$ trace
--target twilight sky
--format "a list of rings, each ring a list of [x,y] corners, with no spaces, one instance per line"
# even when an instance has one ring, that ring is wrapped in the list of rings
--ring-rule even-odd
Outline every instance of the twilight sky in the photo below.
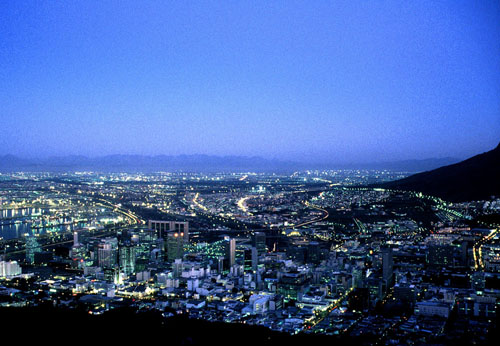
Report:
[[[94,156],[110,154],[166,154],[257,155],[262,157],[318,162],[365,162],[452,156],[462,158],[492,149],[500,142],[500,2],[492,1],[219,1],[29,1],[5,0],[0,2],[0,153],[29,157],[75,154]]]

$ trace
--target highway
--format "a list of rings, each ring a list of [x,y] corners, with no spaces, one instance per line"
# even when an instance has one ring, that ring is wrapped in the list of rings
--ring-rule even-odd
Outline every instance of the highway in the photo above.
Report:
[[[239,200],[238,200],[237,204],[238,208],[244,212],[245,213],[252,215],[252,213],[248,212],[248,209],[246,205],[246,201],[252,198],[254,198],[257,196],[246,196],[248,197],[244,197]]]
[[[97,204],[107,208],[113,208],[113,210],[125,216],[133,221],[133,223],[138,224],[145,224],[145,221],[141,219],[136,215],[132,213],[132,212],[110,202],[101,198],[96,198],[97,200],[101,202],[102,203],[97,203]]]
[[[483,270],[484,268],[484,263],[482,257],[482,246],[489,242],[492,239],[497,235],[500,230],[497,225],[486,225],[493,230],[487,235],[481,238],[474,244],[473,249],[473,256],[475,268],[477,270]]]
[[[321,221],[328,218],[330,216],[329,215],[328,211],[324,209],[317,206],[311,204],[306,201],[304,204],[308,207],[316,209],[321,211],[325,213],[324,215],[318,218],[308,221],[298,224],[292,227],[295,228],[301,227],[303,226]]]
[[[192,201],[197,207],[205,211],[208,211],[208,208],[207,208],[201,204],[197,201],[199,197],[199,193],[196,193]]]

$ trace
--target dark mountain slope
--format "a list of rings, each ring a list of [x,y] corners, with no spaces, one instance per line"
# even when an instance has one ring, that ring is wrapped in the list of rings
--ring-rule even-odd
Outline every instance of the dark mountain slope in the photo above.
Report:
[[[426,194],[437,196],[450,201],[464,201],[488,199],[493,195],[500,196],[500,143],[495,149],[475,156],[461,162],[436,169],[416,174],[403,179],[382,184],[378,184],[377,187],[406,190],[419,191]]]

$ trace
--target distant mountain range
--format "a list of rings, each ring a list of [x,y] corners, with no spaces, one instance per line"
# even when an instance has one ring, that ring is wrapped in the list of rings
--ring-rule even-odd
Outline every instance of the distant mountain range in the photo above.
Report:
[[[418,191],[427,194],[437,196],[450,201],[465,201],[489,199],[492,196],[500,197],[500,143],[495,149],[475,156],[463,161],[432,170],[416,174],[400,180],[374,185],[380,187],[396,189]]]
[[[260,157],[193,155],[182,155],[174,156],[160,155],[156,156],[134,155],[110,155],[91,158],[84,156],[64,156],[41,159],[26,159],[11,155],[0,156],[0,171],[4,172],[21,171],[50,171],[55,172],[85,170],[104,172],[134,172],[173,171],[188,171],[192,172],[201,171],[211,172],[218,171],[247,171],[278,172],[311,169],[367,169],[388,170],[410,172],[420,172],[460,161],[452,158],[398,161],[377,163],[355,164],[308,163],[270,159],[265,159]]]
[[[153,156],[137,155],[110,155],[91,158],[84,156],[64,156],[41,159],[24,159],[10,155],[0,156],[0,171],[63,171],[86,170],[106,172],[120,172],[183,171],[228,171],[233,170],[237,171],[253,169],[258,171],[262,170],[291,169],[295,164],[291,162],[264,159],[259,157],[227,156],[189,155],[170,156],[164,155]]]

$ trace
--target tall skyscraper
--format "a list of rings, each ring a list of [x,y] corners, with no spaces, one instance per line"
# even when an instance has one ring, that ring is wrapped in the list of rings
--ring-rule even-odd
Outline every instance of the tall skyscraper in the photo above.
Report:
[[[172,262],[178,259],[182,259],[184,252],[184,234],[177,232],[167,232],[166,235],[166,253],[167,261]]]
[[[173,274],[174,278],[178,278],[181,277],[182,272],[183,268],[183,264],[182,259],[178,258],[179,259],[175,259],[173,264],[172,266]]]
[[[253,247],[251,249],[251,253],[252,269],[254,272],[257,271],[258,265],[258,253],[257,248]]]
[[[226,249],[226,257],[228,258],[229,268],[230,268],[235,264],[236,254],[236,240],[233,238],[231,238],[227,240]]]
[[[110,238],[105,240],[98,244],[97,256],[98,262],[99,267],[106,269],[112,269],[116,267],[118,260],[118,245],[116,239]]]
[[[135,247],[129,244],[128,244],[121,246],[119,249],[119,258],[120,270],[127,276],[132,274],[135,272],[136,256],[136,251]]]
[[[393,282],[393,257],[392,248],[388,247],[383,247],[385,248],[381,248],[382,262],[382,276],[388,288]]]
[[[79,242],[78,231],[74,231],[73,234],[73,244],[74,248],[75,246],[79,246]]]
[[[257,270],[258,264],[258,260],[259,258],[257,250],[255,247],[246,247],[243,253],[244,255],[244,270],[247,272],[254,272]]]
[[[37,240],[34,236],[27,236],[25,245],[26,251],[26,259],[28,263],[34,263],[35,259],[35,255],[36,253],[40,253],[42,251],[40,246]]]
[[[252,235],[251,240],[251,245],[257,249],[259,255],[263,254],[267,252],[266,239],[266,234],[263,232],[256,232]]]
[[[224,269],[225,269],[224,266],[224,257],[219,257],[217,261],[217,267],[218,273],[223,273]]]

